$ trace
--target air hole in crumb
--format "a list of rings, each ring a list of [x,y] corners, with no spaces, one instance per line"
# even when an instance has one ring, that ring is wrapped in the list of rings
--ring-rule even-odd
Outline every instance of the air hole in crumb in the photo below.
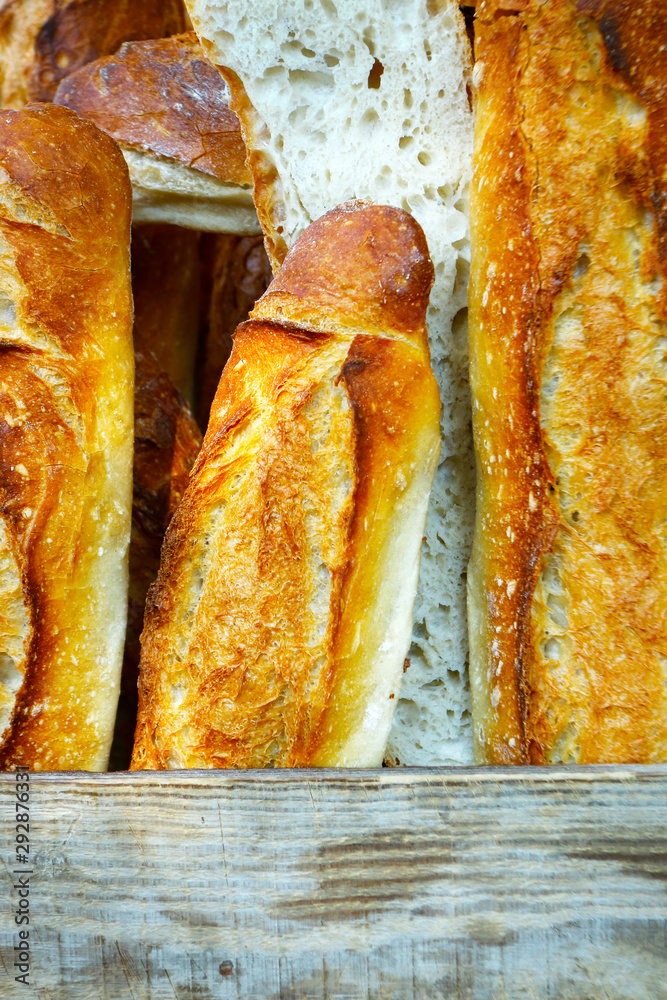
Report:
[[[432,158],[430,154],[423,151],[418,154],[418,159],[420,163],[424,166],[428,166],[432,163]]]
[[[467,289],[469,281],[470,269],[470,263],[459,255],[456,262],[456,276],[454,288],[454,294],[456,294],[463,290]],[[440,271],[436,268],[436,272],[439,276]]]
[[[454,340],[457,341],[460,339],[466,339],[467,331],[468,310],[466,306],[456,313],[452,321],[452,335]]]
[[[408,148],[414,141],[413,136],[403,136],[399,141],[399,148],[402,149]]]
[[[323,90],[328,90],[334,87],[334,81],[332,76],[323,72],[302,70],[298,69],[291,69],[287,71],[290,85],[302,85],[309,88]]]
[[[373,129],[379,120],[378,112],[371,108],[364,112],[359,123],[369,129]]]
[[[376,57],[369,73],[368,80],[368,88],[377,90],[380,89],[381,83],[381,78],[384,72],[384,66]]]
[[[565,595],[552,592],[548,595],[546,603],[549,616],[556,626],[566,632],[568,626],[567,611],[567,600]]]
[[[587,253],[582,253],[579,257],[574,268],[573,277],[574,281],[578,281],[582,279],[586,273],[591,263],[590,258]]]
[[[560,644],[557,639],[551,638],[542,644],[542,651],[545,659],[552,660],[560,660]]]
[[[0,326],[11,328],[16,326],[17,319],[15,303],[10,299],[5,297],[4,293],[0,292]]]

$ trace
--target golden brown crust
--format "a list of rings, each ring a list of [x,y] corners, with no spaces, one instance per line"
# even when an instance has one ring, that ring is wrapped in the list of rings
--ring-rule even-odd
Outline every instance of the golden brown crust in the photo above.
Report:
[[[157,38],[185,31],[187,27],[182,0],[47,0],[5,0],[0,9],[0,101],[4,107],[20,108],[29,101],[52,101],[61,80],[87,63],[114,52],[126,41]]]
[[[233,335],[237,327],[246,320],[255,303],[267,289],[271,279],[271,271],[261,236],[240,237],[225,235],[205,235],[202,240],[202,256],[206,297],[202,335],[202,352],[198,383],[198,417],[201,428],[206,428],[211,407],[223,369],[231,352]]]
[[[515,4],[479,3],[476,22],[477,136],[471,210],[474,244],[470,299],[471,375],[478,474],[478,513],[470,579],[471,683],[479,762],[646,762],[667,759],[667,556],[663,528],[667,512],[667,423],[664,406],[664,347],[667,295],[665,241],[667,200],[666,161],[667,33],[659,5],[559,0],[553,4],[524,0]]]
[[[384,330],[389,337],[423,341],[423,315],[424,288],[431,289],[433,269],[424,238],[416,239],[415,224],[393,223],[392,209],[377,207],[375,212],[358,210],[353,202],[327,213],[309,226],[299,239],[301,255],[289,255],[261,301],[260,314],[266,318],[281,320],[285,308],[289,306],[291,322],[304,324],[315,323],[320,331],[355,331],[367,328]],[[362,296],[359,292],[360,273],[366,277]],[[383,211],[391,224],[379,225]]]
[[[145,225],[132,228],[132,282],[135,316],[135,337],[139,337],[145,347],[154,354],[159,365],[192,408],[194,404],[194,381],[199,325],[200,268],[199,263],[199,234],[195,231],[169,225]]]
[[[11,657],[21,682],[0,749],[0,768],[23,763],[38,769],[100,769],[105,766],[113,728],[125,622],[131,479],[133,366],[131,335],[132,309],[129,270],[130,185],[123,157],[110,139],[66,109],[44,106],[0,113],[0,239],[3,298],[0,373],[0,510],[3,533],[19,572],[26,617],[22,656]]]
[[[160,156],[174,159],[194,169],[229,183],[247,185],[251,183],[239,121],[228,105],[228,89],[220,73],[205,56],[194,33],[190,32],[177,37],[126,44],[116,54],[89,64],[67,78],[59,87],[55,102],[70,107],[105,131],[125,147],[148,151]]]
[[[219,385],[205,440],[184,498],[167,532],[157,584],[150,591],[142,647],[139,718],[132,767],[146,768],[378,763],[381,759],[409,637],[420,544],[429,490],[439,451],[439,398],[429,363],[424,319],[433,273],[422,232],[410,217],[396,209],[352,204],[330,212],[297,241],[281,272],[234,338],[234,348]],[[384,311],[374,306],[380,280],[385,283]]]
[[[386,624],[400,615],[402,580],[393,592],[389,581],[398,577],[413,556],[415,588],[418,559],[401,540],[406,518],[420,517],[405,494],[418,462],[438,461],[439,447],[433,428],[440,403],[435,379],[425,378],[424,356],[400,340],[356,336],[352,342],[341,374],[355,415],[356,443],[356,484],[353,521],[350,527],[349,554],[341,596],[341,612],[334,640],[331,692],[318,728],[309,760],[316,766],[337,766],[358,763],[354,758],[377,703],[377,678],[365,668],[374,644],[377,649],[398,642]],[[408,639],[400,658],[401,673],[409,646]],[[387,699],[398,692],[391,688],[383,693]],[[421,529],[412,541],[421,544]],[[368,531],[369,522],[375,526],[371,535]],[[408,627],[412,625],[411,602]]]

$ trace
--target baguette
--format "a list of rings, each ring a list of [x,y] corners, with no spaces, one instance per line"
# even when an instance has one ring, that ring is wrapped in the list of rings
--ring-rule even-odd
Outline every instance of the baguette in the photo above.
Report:
[[[422,231],[406,212],[354,203],[328,213],[301,236],[249,319],[236,333],[233,351],[220,382],[204,443],[185,495],[167,531],[158,579],[149,594],[142,644],[138,721],[132,768],[297,766],[301,765],[376,766],[381,763],[409,644],[421,538],[439,450],[439,399],[429,360],[424,317],[434,273]]]
[[[471,384],[478,473],[477,518],[469,581],[472,699],[478,763],[644,763],[667,760],[667,411],[665,407],[667,311],[667,102],[667,25],[662,4],[627,5],[607,0],[505,3],[489,0],[479,4],[476,25],[477,133],[471,211],[474,253],[470,295]]]
[[[51,102],[61,80],[86,63],[116,51],[122,43],[132,40],[156,38],[185,31],[189,23],[180,0],[57,0],[0,0],[0,104],[4,107],[19,109],[30,101]]]
[[[108,133],[119,143],[129,167],[133,188],[133,223],[168,223],[198,230],[246,235],[260,232],[252,198],[252,184],[238,118],[228,107],[228,88],[218,70],[207,60],[193,32],[171,38],[126,44],[115,55],[96,61],[69,75],[56,92],[54,102],[70,107]]]
[[[2,288],[0,319],[3,349],[0,361],[0,637],[0,769],[25,765],[35,769],[104,770],[113,732],[125,631],[132,472],[133,398],[132,305],[129,266],[131,191],[124,160],[111,139],[67,110],[49,105],[0,112],[0,229]]]
[[[468,188],[472,158],[472,116],[467,90],[471,68],[470,46],[458,5],[450,0],[405,0],[389,4],[379,0],[341,0],[304,4],[299,0],[187,0],[192,21],[211,60],[222,68],[232,90],[232,105],[241,118],[254,182],[255,202],[274,272],[301,231],[330,208],[353,197],[410,210],[425,232],[436,275],[427,316],[431,357],[442,400],[441,456],[424,537],[410,661],[389,742],[387,762],[422,765],[472,762],[472,736],[468,685],[465,580],[474,520],[474,468],[468,378],[466,307],[469,264]]]

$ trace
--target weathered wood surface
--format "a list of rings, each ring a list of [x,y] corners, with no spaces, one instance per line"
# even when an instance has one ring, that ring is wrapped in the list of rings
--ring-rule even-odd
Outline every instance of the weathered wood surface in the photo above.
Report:
[[[13,983],[14,905],[11,870],[14,832],[14,776],[0,777],[0,825],[5,866],[0,916],[0,996],[105,1000],[197,997],[242,1000],[457,998],[469,1000],[659,1000],[667,999],[667,767],[342,772],[188,772],[127,775],[34,775],[31,784],[31,839],[35,865],[31,885],[31,988]]]

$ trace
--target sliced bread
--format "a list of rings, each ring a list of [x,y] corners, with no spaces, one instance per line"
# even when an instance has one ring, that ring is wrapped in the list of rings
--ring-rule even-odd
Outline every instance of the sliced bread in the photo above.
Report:
[[[472,159],[472,118],[468,90],[471,62],[470,44],[458,6],[450,0],[275,0],[189,0],[190,17],[209,56],[222,69],[232,92],[232,106],[240,116],[255,186],[255,203],[274,268],[307,225],[337,204],[353,197],[404,208],[416,218],[425,232],[436,275],[428,315],[431,357],[442,400],[441,458],[432,493],[424,540],[410,660],[388,745],[388,762],[411,764],[469,763],[473,758],[467,675],[466,576],[474,514],[474,479],[467,362],[466,302],[470,252],[467,201]]]

